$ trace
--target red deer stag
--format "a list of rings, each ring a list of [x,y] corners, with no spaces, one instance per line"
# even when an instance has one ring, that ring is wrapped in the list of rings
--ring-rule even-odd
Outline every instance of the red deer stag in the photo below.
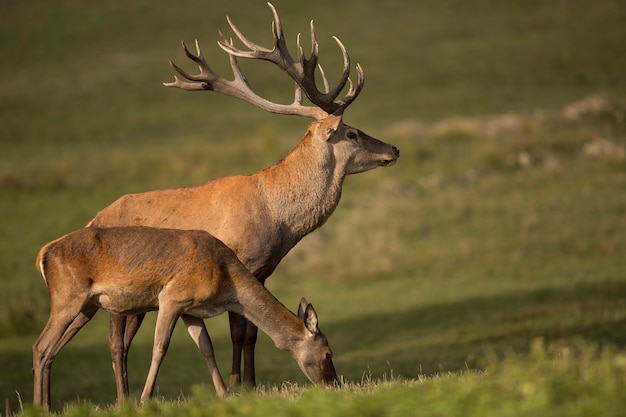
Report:
[[[185,54],[198,65],[200,72],[196,75],[189,74],[170,61],[171,66],[189,82],[175,77],[175,81],[164,85],[192,91],[214,91],[243,100],[269,112],[314,118],[300,142],[289,154],[276,164],[255,174],[223,177],[195,187],[161,190],[123,196],[97,214],[89,225],[103,227],[140,225],[166,228],[206,230],[224,242],[261,283],[271,274],[284,256],[306,235],[322,225],[338,206],[344,179],[348,175],[394,164],[399,156],[398,149],[343,123],[342,113],[358,96],[365,84],[362,68],[357,64],[358,79],[355,86],[350,79],[350,59],[343,44],[335,37],[343,56],[343,71],[337,84],[330,88],[321,68],[320,73],[324,88],[320,92],[315,82],[318,54],[314,28],[311,22],[312,51],[309,59],[305,57],[298,37],[298,59],[294,60],[287,49],[281,22],[275,8],[268,3],[273,14],[273,49],[267,49],[248,40],[228,18],[228,23],[236,35],[249,50],[238,49],[224,37],[218,44],[229,56],[235,80],[229,81],[216,74],[205,61],[197,41],[195,55],[182,43]],[[295,101],[288,105],[273,103],[255,94],[238,66],[237,57],[266,60],[272,62],[287,73],[295,83]],[[244,381],[255,385],[254,351],[257,328],[235,313],[229,313],[233,351],[230,387],[240,383],[242,349],[244,356]],[[119,400],[128,394],[126,362],[129,346],[143,316],[128,317],[112,314],[109,339]],[[302,104],[304,94],[314,106]],[[348,90],[344,97],[338,97],[347,85]]]
[[[297,317],[266,290],[226,245],[205,231],[133,227],[91,228],[82,229],[64,236],[44,246],[37,257],[37,266],[47,285],[51,300],[50,318],[33,347],[34,403],[50,407],[50,375],[52,362],[57,353],[100,308],[119,315],[144,313],[158,309],[151,365],[141,397],[142,403],[152,396],[159,368],[168,347],[176,321],[181,315],[188,330],[207,362],[218,394],[224,396],[227,391],[216,364],[210,338],[202,320],[230,310],[244,317],[268,334],[278,348],[289,351],[294,357],[303,372],[313,383],[330,386],[338,383],[327,338],[319,331],[317,315],[312,306],[302,299]]]

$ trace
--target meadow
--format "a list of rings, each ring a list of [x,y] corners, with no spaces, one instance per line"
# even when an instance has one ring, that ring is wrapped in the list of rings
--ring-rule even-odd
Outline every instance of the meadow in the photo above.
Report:
[[[275,0],[293,54],[297,32],[308,33],[309,19],[314,18],[322,64],[332,83],[340,69],[340,54],[330,35],[338,36],[365,71],[366,87],[344,116],[346,122],[401,149],[398,164],[347,178],[340,205],[328,222],[297,245],[268,280],[267,288],[292,310],[303,295],[314,304],[346,387],[327,391],[310,387],[289,354],[276,349],[266,335],[260,335],[257,351],[258,390],[217,399],[202,359],[182,326],[178,326],[158,380],[157,400],[143,406],[114,407],[115,391],[107,342],[108,316],[101,311],[55,359],[52,382],[53,410],[61,415],[412,415],[620,415],[626,404],[626,154],[626,9],[620,0],[506,1],[357,1],[301,3]],[[253,173],[274,163],[288,153],[304,133],[309,120],[268,114],[241,102],[209,92],[191,93],[162,87],[173,78],[168,58],[191,71],[178,42],[198,39],[212,68],[229,77],[226,55],[216,46],[217,29],[227,30],[226,14],[254,41],[269,46],[271,13],[264,1],[189,1],[182,4],[137,0],[88,4],[78,1],[20,3],[0,0],[0,273],[0,415],[46,415],[32,406],[31,346],[47,320],[50,299],[33,263],[42,244],[87,224],[98,211],[125,193],[193,185],[224,175]],[[287,78],[269,63],[241,62],[255,90],[274,100],[290,101],[293,88]],[[136,338],[130,357],[131,395],[138,397],[149,365],[154,317],[152,313]],[[228,375],[231,355],[226,316],[207,320],[224,376]]]

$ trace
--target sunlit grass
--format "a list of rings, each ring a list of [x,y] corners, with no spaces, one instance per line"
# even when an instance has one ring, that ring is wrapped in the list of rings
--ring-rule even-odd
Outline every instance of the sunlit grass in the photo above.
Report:
[[[504,359],[491,356],[484,371],[478,372],[467,370],[454,373],[443,373],[411,379],[400,378],[390,375],[376,379],[367,374],[359,381],[344,381],[342,388],[332,389],[305,388],[294,383],[259,387],[253,392],[243,392],[222,400],[202,386],[196,386],[190,394],[182,395],[174,401],[164,401],[158,398],[141,406],[129,403],[121,407],[95,407],[87,401],[74,402],[63,407],[62,416],[154,416],[184,415],[211,416],[233,415],[260,416],[268,415],[281,416],[308,415],[312,413],[328,416],[367,416],[374,415],[397,416],[417,415],[424,416],[527,416],[548,413],[553,415],[568,416],[590,415],[619,416],[626,402],[622,392],[626,387],[626,358],[609,348],[598,348],[581,342],[545,344],[541,339],[532,341],[529,355],[508,354]],[[40,410],[27,406],[19,415],[30,416],[42,415]]]

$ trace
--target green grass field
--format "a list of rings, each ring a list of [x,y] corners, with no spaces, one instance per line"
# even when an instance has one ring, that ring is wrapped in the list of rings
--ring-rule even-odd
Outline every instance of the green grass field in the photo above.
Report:
[[[444,416],[527,415],[620,415],[626,404],[626,66],[626,9],[621,1],[442,1],[334,2],[323,0],[308,4],[275,0],[293,53],[297,32],[307,33],[309,19],[314,18],[322,63],[330,79],[339,72],[340,54],[330,35],[337,35],[366,72],[366,89],[345,114],[346,122],[401,148],[399,164],[348,178],[341,203],[328,222],[292,249],[266,285],[291,310],[304,295],[314,304],[347,387],[331,392],[310,388],[293,359],[261,334],[257,350],[258,391],[217,400],[202,360],[182,326],[178,327],[158,380],[158,400],[142,407],[113,408],[115,392],[107,343],[108,316],[101,311],[56,358],[52,375],[53,410],[64,415],[423,415]],[[226,55],[214,44],[228,14],[251,39],[269,46],[271,13],[263,1],[192,1],[177,5],[151,1],[110,1],[97,6],[78,1],[21,3],[0,0],[0,279],[0,415],[43,415],[32,407],[31,345],[47,320],[49,301],[45,286],[34,267],[35,254],[44,243],[85,225],[99,210],[124,193],[197,184],[224,175],[255,172],[276,162],[298,142],[309,121],[267,114],[238,101],[210,93],[188,93],[160,86],[173,78],[168,58],[192,71],[178,44],[198,38],[213,69],[229,76]],[[290,100],[292,84],[270,64],[245,62],[243,66],[255,89],[274,100]],[[154,313],[138,334],[130,359],[132,396],[139,396],[150,361]],[[228,374],[231,355],[226,316],[207,320],[224,376]]]

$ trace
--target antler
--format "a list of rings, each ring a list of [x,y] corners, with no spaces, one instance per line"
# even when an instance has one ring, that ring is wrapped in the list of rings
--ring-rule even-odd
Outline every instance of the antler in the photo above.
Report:
[[[197,56],[190,52],[183,40],[181,44],[187,57],[197,63],[200,70],[199,74],[195,75],[189,74],[171,61],[168,62],[180,75],[189,80],[195,82],[181,81],[176,75],[174,82],[162,84],[166,86],[180,88],[184,90],[194,91],[205,90],[213,91],[237,98],[252,104],[264,110],[279,114],[296,115],[320,119],[326,116],[323,110],[317,107],[306,106],[302,105],[302,94],[297,87],[294,102],[288,105],[274,103],[259,96],[252,90],[235,57],[230,55],[230,63],[235,77],[233,81],[226,80],[213,71],[207,63],[202,54],[198,41],[195,40]]]
[[[324,118],[329,114],[341,114],[357,97],[364,85],[364,75],[360,64],[356,65],[358,76],[356,88],[349,77],[350,69],[350,58],[344,46],[338,38],[334,37],[343,55],[344,69],[338,82],[331,90],[323,70],[317,63],[318,57],[318,46],[315,35],[313,21],[310,25],[312,48],[310,59],[305,58],[300,42],[300,35],[297,36],[298,62],[294,61],[287,48],[281,22],[274,6],[268,2],[274,16],[272,27],[274,46],[271,50],[256,44],[246,38],[227,16],[227,20],[232,30],[249,51],[245,51],[235,48],[232,39],[228,40],[220,33],[222,40],[217,43],[229,56],[231,67],[235,77],[233,81],[226,80],[213,71],[206,62],[202,54],[197,39],[196,44],[197,55],[191,54],[183,41],[181,42],[186,55],[198,65],[200,73],[196,75],[189,74],[170,61],[170,65],[183,77],[193,82],[182,81],[175,76],[175,81],[163,85],[189,90],[211,90],[246,101],[264,110],[280,114],[298,115],[318,119]],[[235,57],[267,60],[272,62],[285,71],[295,82],[295,94],[294,103],[287,105],[274,103],[259,96],[253,92]],[[321,92],[317,87],[315,81],[315,68],[319,68],[325,92]],[[303,92],[312,103],[317,107],[303,105]],[[341,99],[337,98],[348,82],[349,86],[347,94]]]

